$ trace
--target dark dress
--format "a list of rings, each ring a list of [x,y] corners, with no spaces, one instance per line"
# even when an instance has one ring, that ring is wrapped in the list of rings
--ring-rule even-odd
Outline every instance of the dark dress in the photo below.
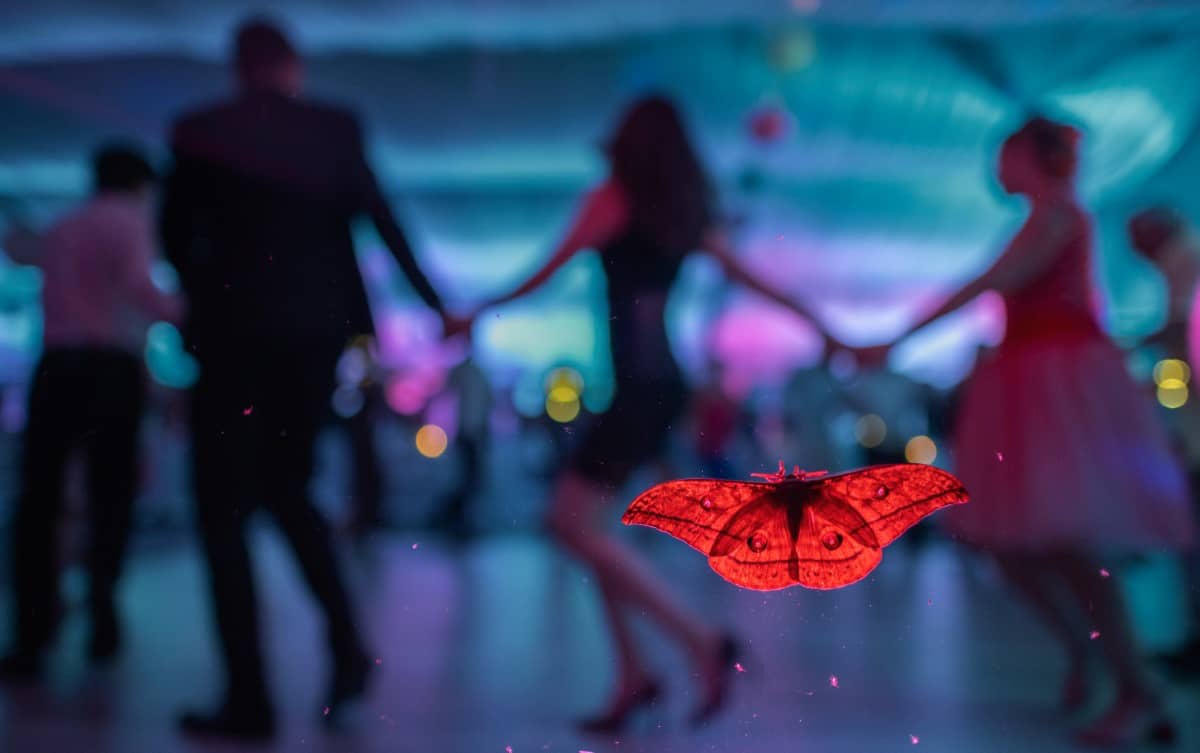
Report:
[[[667,249],[633,226],[600,249],[606,275],[611,347],[616,395],[608,411],[601,415],[577,450],[571,462],[572,469],[597,482],[615,486],[622,484],[637,466],[662,454],[671,428],[684,411],[687,388],[671,351],[664,318],[667,299],[686,252]]]

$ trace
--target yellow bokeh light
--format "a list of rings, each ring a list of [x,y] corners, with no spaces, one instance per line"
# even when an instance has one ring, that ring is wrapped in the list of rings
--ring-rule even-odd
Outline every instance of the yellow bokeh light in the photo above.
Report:
[[[1157,398],[1159,403],[1163,406],[1169,409],[1176,409],[1181,407],[1187,403],[1189,396],[1188,387],[1181,380],[1166,380],[1157,388]]]
[[[873,448],[879,446],[887,436],[887,427],[885,421],[878,414],[865,414],[858,419],[855,426],[855,435],[858,442],[865,448]]]
[[[935,443],[928,436],[918,435],[911,438],[907,443],[905,447],[905,457],[907,461],[911,463],[932,464],[937,455],[937,449]]]
[[[545,403],[545,409],[548,416],[553,420],[560,423],[568,423],[577,417],[581,408],[579,394],[571,385],[560,385],[550,390]]]
[[[546,380],[546,389],[548,394],[561,387],[567,387],[573,390],[576,394],[576,399],[583,392],[584,384],[582,376],[578,370],[568,367],[559,367],[550,372]]]
[[[1153,376],[1156,385],[1170,389],[1176,389],[1180,386],[1185,385],[1190,382],[1191,371],[1189,366],[1183,359],[1162,359],[1154,365]]]
[[[580,402],[577,400],[569,402],[553,402],[548,400],[546,404],[546,411],[548,416],[553,420],[559,423],[568,423],[576,418],[580,411]]]
[[[415,439],[416,448],[420,454],[428,458],[437,458],[445,452],[448,442],[447,435],[442,428],[434,424],[425,424],[417,431]]]

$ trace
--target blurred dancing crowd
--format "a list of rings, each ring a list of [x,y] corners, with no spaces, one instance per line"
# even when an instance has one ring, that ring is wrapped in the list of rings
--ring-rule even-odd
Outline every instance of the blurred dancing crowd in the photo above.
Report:
[[[1200,469],[1200,401],[1187,399],[1188,364],[1195,362],[1193,317],[1200,251],[1186,220],[1170,207],[1150,207],[1129,219],[1129,242],[1163,273],[1169,296],[1168,320],[1147,342],[1116,345],[1099,325],[1092,282],[1093,228],[1075,189],[1083,132],[1042,115],[1014,125],[995,154],[996,181],[1027,204],[1026,220],[989,267],[889,343],[844,343],[803,300],[796,300],[744,266],[684,120],[670,98],[649,95],[628,105],[603,145],[609,174],[582,197],[577,214],[537,271],[507,294],[452,312],[426,277],[371,168],[360,124],[352,112],[305,97],[303,58],[277,24],[254,18],[236,30],[231,61],[237,85],[227,98],[182,115],[167,135],[172,159],[159,170],[136,144],[106,144],[94,154],[92,195],[44,230],[13,224],[3,245],[10,260],[42,269],[45,345],[29,391],[6,554],[11,557],[12,639],[0,660],[4,683],[37,683],[63,617],[57,548],[71,469],[80,464],[88,506],[89,658],[100,665],[120,656],[124,623],[115,599],[133,526],[143,443],[138,439],[148,402],[173,417],[186,410],[193,517],[207,570],[208,599],[221,653],[226,690],[210,708],[182,712],[179,727],[187,735],[257,740],[276,734],[275,704],[269,692],[247,522],[260,509],[279,527],[324,618],[331,669],[323,707],[330,722],[369,691],[375,667],[335,551],[336,531],[313,497],[315,449],[323,429],[340,422],[352,449],[352,532],[363,536],[390,523],[376,430],[387,417],[373,345],[374,324],[351,236],[351,221],[368,217],[416,293],[464,354],[444,386],[457,405],[450,449],[459,466],[426,525],[459,542],[476,535],[471,516],[488,486],[494,414],[506,408],[472,354],[471,331],[479,317],[540,288],[581,251],[597,250],[605,276],[615,391],[607,411],[580,417],[576,433],[545,420],[520,432],[553,430],[544,530],[593,575],[613,641],[616,680],[606,707],[580,724],[589,731],[614,732],[661,694],[629,621],[646,614],[691,657],[698,694],[692,721],[701,724],[723,710],[743,645],[737,636],[673,593],[627,538],[611,527],[634,472],[740,478],[774,452],[829,471],[884,462],[939,462],[961,477],[971,503],[941,513],[917,535],[944,535],[991,559],[1068,657],[1062,710],[1084,708],[1106,674],[1117,691],[1077,733],[1084,744],[1123,745],[1175,737],[1160,678],[1136,643],[1127,606],[1107,567],[1126,555],[1169,551],[1188,575],[1192,639],[1163,661],[1175,678],[1200,674],[1200,570],[1195,561],[1195,472]],[[690,254],[711,256],[728,280],[785,307],[820,333],[824,360],[792,377],[779,404],[756,404],[730,387],[715,358],[698,381],[686,378],[672,352],[665,321],[669,293]],[[948,395],[886,371],[893,346],[990,291],[1002,298],[1007,319],[1002,342],[979,351],[973,374]],[[158,320],[178,325],[199,375],[184,397],[149,390],[142,361],[146,326]],[[357,375],[357,409],[335,420],[329,402],[348,363]],[[547,391],[575,419],[579,393],[568,368]],[[1152,354],[1154,385],[1133,378],[1126,348]],[[178,292],[163,292],[151,274],[161,254],[179,275]],[[444,429],[424,426],[416,444],[428,456],[447,450]]]

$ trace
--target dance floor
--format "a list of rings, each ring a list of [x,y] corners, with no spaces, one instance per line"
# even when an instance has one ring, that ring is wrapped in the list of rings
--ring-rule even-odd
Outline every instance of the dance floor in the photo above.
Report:
[[[263,525],[255,533],[275,696],[281,708],[282,731],[275,745],[250,750],[330,752],[617,753],[935,751],[949,753],[1051,753],[1070,750],[1071,723],[1054,712],[1063,665],[1043,633],[998,585],[987,567],[937,540],[919,548],[893,546],[870,581],[834,593],[793,590],[764,594],[737,590],[720,581],[692,551],[650,531],[630,531],[689,604],[743,636],[751,648],[727,710],[706,728],[690,729],[684,720],[697,699],[687,680],[686,660],[646,625],[649,665],[670,680],[662,702],[616,738],[580,734],[570,721],[601,707],[611,680],[610,653],[596,596],[586,575],[534,534],[497,534],[458,549],[422,533],[387,533],[345,551],[378,664],[370,699],[347,730],[325,730],[319,700],[328,668],[321,647],[319,622],[277,534]],[[127,649],[120,663],[103,673],[88,673],[82,658],[86,624],[78,614],[69,618],[53,662],[46,687],[4,692],[0,699],[0,751],[122,753],[242,750],[238,746],[194,744],[175,736],[171,720],[181,706],[211,701],[219,682],[197,550],[185,540],[141,541],[120,596],[127,615]],[[1178,750],[1200,750],[1200,687],[1175,685],[1169,698],[1184,729]]]

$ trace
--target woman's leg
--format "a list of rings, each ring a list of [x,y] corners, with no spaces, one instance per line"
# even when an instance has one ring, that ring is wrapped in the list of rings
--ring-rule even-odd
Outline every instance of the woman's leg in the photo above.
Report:
[[[1007,580],[1021,595],[1067,652],[1068,670],[1062,701],[1068,709],[1077,707],[1086,702],[1088,642],[1084,625],[1080,624],[1079,616],[1071,604],[1065,602],[1060,590],[1064,586],[1051,558],[1044,555],[1022,554],[997,554],[997,560]]]
[[[1081,552],[1064,552],[1054,556],[1054,568],[1064,579],[1082,608],[1089,612],[1096,637],[1116,678],[1118,692],[1115,702],[1081,733],[1079,740],[1085,744],[1110,747],[1135,745],[1150,740],[1169,743],[1175,739],[1175,729],[1164,711],[1162,702],[1141,663],[1130,621],[1120,590],[1113,579],[1100,576],[1098,563],[1091,557]]]
[[[1117,681],[1121,699],[1139,701],[1157,698],[1138,653],[1129,615],[1115,579],[1100,577],[1099,572],[1100,566],[1093,558],[1080,552],[1054,554],[1053,560],[1055,569],[1065,581],[1081,607],[1089,613],[1093,630],[1099,633],[1098,640]]]
[[[667,633],[684,645],[694,657],[702,661],[715,654],[722,640],[718,631],[708,627],[700,618],[684,609],[672,596],[662,582],[649,571],[635,552],[605,530],[604,512],[612,500],[601,487],[576,473],[569,472],[558,482],[549,515],[549,525],[556,539],[595,571],[620,658],[620,685],[625,688],[643,683],[645,675],[627,621],[629,608],[636,608],[659,623]]]

